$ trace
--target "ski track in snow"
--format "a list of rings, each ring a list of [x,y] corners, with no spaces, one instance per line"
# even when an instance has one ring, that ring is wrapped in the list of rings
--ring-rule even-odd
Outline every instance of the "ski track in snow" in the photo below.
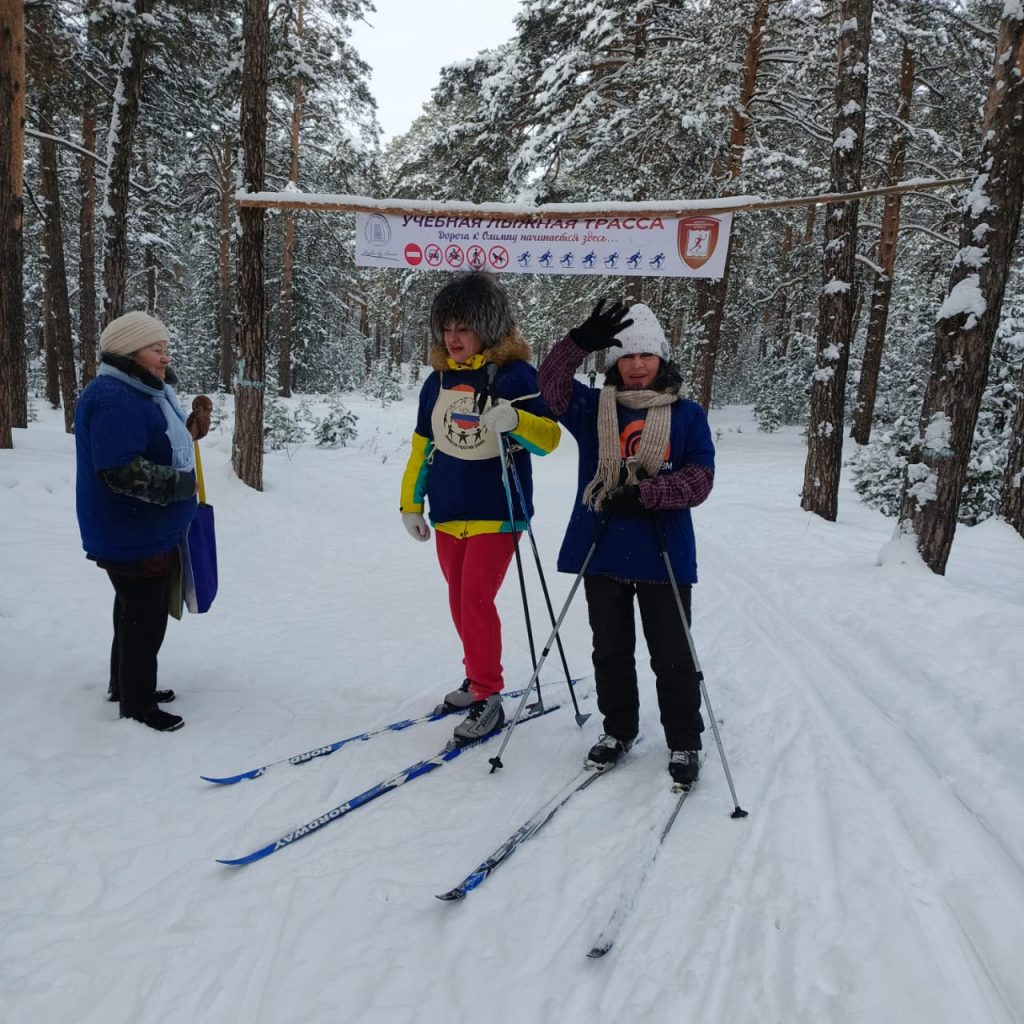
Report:
[[[562,709],[516,730],[497,773],[488,771],[497,738],[260,862],[234,871],[213,862],[257,848],[443,747],[454,718],[351,744],[327,757],[223,788],[199,782],[198,774],[236,772],[429,709],[460,673],[433,547],[408,542],[393,510],[415,399],[385,411],[357,401],[362,442],[334,454],[310,448],[268,456],[266,494],[249,493],[229,473],[230,435],[213,433],[204,457],[221,540],[222,592],[213,613],[170,626],[160,678],[177,689],[188,728],[166,738],[120,723],[102,695],[110,600],[107,579],[83,562],[74,530],[72,450],[56,415],[15,438],[23,450],[0,454],[0,619],[8,736],[0,755],[0,882],[7,898],[0,912],[0,1001],[13,1021],[89,1024],[275,1024],[345,1020],[368,1024],[579,1024],[612,1020],[717,1024],[1014,1024],[1024,1020],[1024,815],[1021,766],[1024,557],[993,524],[958,533],[948,577],[873,562],[892,525],[842,491],[840,523],[830,525],[797,509],[803,455],[798,431],[757,434],[745,409],[716,411],[719,470],[711,500],[695,513],[702,582],[694,593],[694,637],[746,820],[731,820],[732,802],[710,728],[705,732],[706,765],[606,958],[585,958],[673,805],[651,674],[639,647],[643,740],[617,769],[576,797],[461,904],[436,901],[569,779],[601,729],[590,683],[577,688],[587,725],[575,727],[556,650],[543,669],[546,697]],[[571,582],[552,568],[575,484],[575,450],[569,438],[551,458],[535,461],[538,543],[557,610]],[[524,684],[531,671],[514,568],[500,596],[509,686]],[[589,672],[589,632],[581,593],[562,629],[571,671]],[[550,631],[527,540],[523,550],[538,650]]]

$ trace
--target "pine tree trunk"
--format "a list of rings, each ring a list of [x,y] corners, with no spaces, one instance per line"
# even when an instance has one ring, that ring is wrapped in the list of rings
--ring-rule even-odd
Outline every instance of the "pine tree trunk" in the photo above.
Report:
[[[808,443],[801,507],[831,521],[836,521],[842,455],[844,407],[849,354],[854,332],[855,292],[855,262],[857,235],[858,202],[827,205],[824,232],[823,286],[820,298],[816,363],[812,378]],[[842,0],[839,4],[840,27],[831,166],[831,191],[852,193],[861,187],[872,9],[874,0]]]
[[[857,397],[852,419],[851,437],[859,444],[867,444],[870,439],[893,285],[893,277],[899,231],[902,195],[885,196],[879,246],[878,263],[882,272],[875,276],[871,295],[868,327]],[[898,126],[892,142],[888,163],[888,183],[896,185],[903,177],[908,133],[906,127],[910,118],[916,61],[914,52],[905,40],[902,53],[900,83],[900,100],[897,111]]]
[[[782,359],[788,350],[789,339],[791,334],[789,296],[787,284],[792,267],[792,253],[794,237],[793,225],[788,224],[784,231],[782,253],[780,260],[780,283],[778,296],[772,307],[771,326],[768,333],[771,344],[766,351],[766,356],[771,359]]]
[[[281,309],[278,372],[279,394],[283,397],[290,397],[292,393],[293,274],[295,242],[295,213],[289,209],[285,214],[285,232],[282,256],[282,274],[280,299]],[[293,94],[293,104],[290,128],[290,181],[297,186],[299,173],[299,145],[303,106],[302,77],[296,72]],[[301,53],[304,32],[302,0],[297,0],[296,21],[297,47]]]
[[[214,164],[217,172],[218,194],[218,330],[220,341],[220,373],[223,390],[229,394],[232,390],[232,380],[234,372],[233,325],[231,284],[231,228],[232,176],[234,165],[234,151],[233,138],[225,136],[223,153],[213,152]]]
[[[264,211],[260,208],[244,208],[239,211],[241,234],[238,247],[239,363],[235,381],[235,423],[232,460],[235,472],[244,483],[257,490],[262,490],[263,440],[265,381]],[[245,0],[243,16],[244,57],[240,131],[243,154],[245,187],[251,191],[261,191],[264,186],[265,152],[267,115],[267,63],[269,20],[267,0]]]
[[[23,182],[25,95],[25,40],[24,9],[21,0],[0,0],[0,449],[13,448],[12,426],[27,426],[27,375],[23,297]]]
[[[147,205],[143,215],[143,230],[146,240],[143,249],[143,263],[145,274],[147,305],[146,313],[156,317],[158,294],[159,260],[152,239],[156,236],[157,229],[151,210]],[[140,171],[143,181],[147,186],[151,185],[149,169],[148,146],[143,139]]]
[[[97,374],[97,341],[95,225],[96,210],[95,193],[95,162],[91,157],[83,156],[80,167],[79,185],[80,189],[79,242],[79,290],[78,301],[82,375],[82,385],[87,385]],[[89,95],[82,117],[83,148],[94,153],[96,142],[96,122]]]
[[[725,176],[728,182],[721,195],[731,195],[734,191],[734,183],[740,172],[751,118],[748,109],[755,92],[768,13],[768,0],[757,0],[745,51],[743,76],[737,101],[733,109],[727,156],[724,161],[716,160],[712,173],[716,179]],[[706,410],[710,408],[715,370],[721,341],[721,329],[723,324],[733,243],[731,238],[722,278],[718,280],[701,279],[697,284],[697,321],[699,332],[695,368],[694,397]]]
[[[104,264],[103,278],[104,296],[103,323],[108,323],[125,312],[125,287],[128,261],[127,240],[127,220],[132,152],[145,56],[145,18],[149,13],[152,0],[135,0],[135,17],[125,35],[111,116],[107,152],[108,167],[105,191]]]
[[[95,159],[83,153],[79,173],[79,234],[78,299],[81,378],[83,388],[97,375],[97,340],[96,243],[96,182]],[[82,128],[83,149],[90,153],[95,153],[97,139],[96,124],[96,88],[93,78],[83,74],[81,82]],[[94,22],[90,20],[88,34],[90,49],[94,48],[96,41]],[[85,7],[86,17],[90,18],[96,7],[96,0],[87,0]]]
[[[41,309],[42,321],[40,326],[44,359],[44,395],[51,409],[55,410],[60,407],[60,381],[57,354],[54,339],[51,293],[51,277],[45,256],[42,262],[43,279]]]
[[[999,514],[1024,538],[1024,367],[1019,383],[1019,394],[1011,426],[1007,465]]]
[[[899,532],[916,536],[917,547],[927,565],[937,574],[944,574],[954,535],[976,424],[1020,220],[1024,183],[1024,16],[1007,3],[1000,24],[993,74],[984,113],[981,148],[976,176],[968,194],[960,229],[960,249],[951,275],[947,299],[939,310],[931,372],[923,401],[918,434],[909,457],[899,515]]]
[[[39,153],[42,184],[41,193],[45,206],[44,239],[46,255],[47,326],[48,348],[55,362],[60,397],[63,405],[66,432],[72,433],[77,395],[77,386],[62,230],[57,147],[52,137],[43,137],[39,143]],[[46,136],[53,136],[55,132],[46,107],[42,106],[37,110],[41,131]]]

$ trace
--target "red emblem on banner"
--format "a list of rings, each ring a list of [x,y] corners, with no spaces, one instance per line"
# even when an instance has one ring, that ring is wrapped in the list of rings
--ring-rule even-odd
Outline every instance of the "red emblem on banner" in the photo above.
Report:
[[[692,269],[696,270],[703,266],[713,255],[718,242],[720,223],[717,219],[708,217],[690,217],[678,222],[678,251],[683,262]]]
[[[414,243],[409,243],[405,246],[404,253],[406,261],[413,266],[417,266],[422,261],[423,255],[420,246]]]

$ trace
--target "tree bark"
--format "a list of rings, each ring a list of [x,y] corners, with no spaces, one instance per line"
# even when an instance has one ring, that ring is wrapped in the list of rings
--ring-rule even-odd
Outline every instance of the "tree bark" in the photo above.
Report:
[[[60,407],[60,381],[57,356],[54,338],[51,293],[51,278],[45,255],[43,261],[43,279],[41,309],[42,318],[40,327],[44,360],[44,395],[51,409],[55,410]]]
[[[844,407],[847,371],[854,327],[855,296],[855,262],[859,203],[850,202],[827,205],[824,233],[823,286],[820,298],[816,362],[811,384],[808,444],[801,507],[831,521],[836,519],[842,454]],[[868,83],[870,39],[873,0],[839,0],[840,27],[831,166],[831,191],[851,192],[860,190]]]
[[[79,171],[79,251],[78,296],[79,332],[82,387],[86,385],[97,375],[97,323],[96,258],[96,178],[95,161],[91,156],[83,154]],[[96,87],[91,76],[83,75],[81,86],[82,124],[82,144],[87,153],[94,153],[97,141],[96,122]],[[96,41],[96,29],[91,16],[96,8],[96,0],[86,0],[85,9],[89,22],[87,36],[91,49]]]
[[[27,426],[27,375],[23,297],[23,184],[25,93],[25,40],[24,9],[21,0],[0,0],[0,449],[13,448],[12,426]]]
[[[96,194],[95,161],[90,156],[83,156],[80,166],[79,184],[80,194],[79,239],[79,293],[78,297],[80,346],[81,350],[82,384],[86,386],[97,374],[97,346],[96,255],[95,248]],[[82,116],[83,148],[94,153],[96,142],[96,122],[90,91]]]
[[[282,257],[282,273],[280,299],[281,314],[280,319],[278,375],[279,393],[282,397],[289,397],[292,393],[293,270],[295,243],[295,213],[289,209],[285,214],[285,230]],[[296,71],[293,94],[293,104],[290,128],[290,182],[297,186],[299,173],[299,145],[303,106],[302,76]],[[303,0],[297,0],[296,23],[297,46],[301,54],[304,33],[303,14]]]
[[[1000,514],[1024,539],[1024,367],[1019,383],[1019,394],[1011,426],[1008,459],[1004,483]]]
[[[157,229],[151,210],[146,206],[143,216],[143,231],[146,239],[143,249],[143,263],[145,274],[146,300],[146,310],[149,315],[156,316],[158,297],[159,263],[156,247],[153,242]],[[141,161],[141,171],[142,179],[147,186],[151,184],[149,170],[148,147],[143,139]]]
[[[262,491],[263,435],[265,380],[264,211],[260,208],[242,208],[239,212],[241,232],[238,248],[238,342],[239,362],[235,378],[235,422],[232,459],[235,472],[245,484]],[[243,15],[244,58],[240,129],[245,187],[251,191],[262,191],[264,184],[266,127],[267,123],[267,57],[269,33],[268,0],[245,0]]]
[[[875,275],[870,302],[869,321],[857,397],[852,419],[851,437],[859,444],[867,444],[870,439],[893,284],[893,278],[899,231],[902,195],[885,196],[878,259],[881,273]],[[895,184],[903,178],[908,133],[906,126],[910,119],[916,61],[914,52],[908,42],[904,41],[901,63],[900,84],[900,97],[896,115],[898,123],[891,147],[887,167],[888,184]]]
[[[1024,193],[1024,18],[1007,3],[1000,23],[993,74],[984,113],[981,148],[975,179],[967,195],[960,230],[960,248],[951,275],[947,297],[938,314],[931,372],[923,401],[917,437],[910,451],[899,515],[898,532],[915,535],[917,547],[926,564],[937,574],[944,574],[954,535],[973,439],[1018,230]]]
[[[75,407],[77,399],[77,385],[62,229],[57,146],[52,137],[55,133],[46,106],[41,106],[38,112],[41,130],[47,137],[40,139],[39,150],[42,185],[41,191],[45,206],[44,239],[46,255],[45,264],[48,320],[47,327],[48,347],[55,361],[60,398],[63,404],[65,429],[69,434],[73,432]]]
[[[135,16],[124,37],[108,135],[107,158],[108,165],[104,199],[105,205],[103,295],[103,321],[105,325],[125,312],[125,288],[128,258],[127,243],[127,218],[132,152],[145,57],[145,17],[149,12],[152,0],[135,0]]]
[[[757,0],[745,51],[743,76],[737,101],[733,108],[728,150],[724,160],[716,159],[712,174],[717,179],[725,176],[728,182],[721,195],[731,195],[734,191],[734,183],[740,172],[751,118],[748,109],[755,92],[768,13],[768,0]],[[723,273],[719,280],[702,279],[697,284],[696,318],[699,332],[695,364],[694,397],[706,411],[710,409],[714,376],[719,350],[727,294],[732,248],[731,238]]]
[[[234,165],[233,139],[227,133],[224,138],[222,151],[212,150],[212,159],[217,175],[218,197],[218,331],[220,342],[220,371],[222,387],[229,394],[232,390],[232,381],[234,372],[233,325],[231,282],[231,246],[232,180]]]

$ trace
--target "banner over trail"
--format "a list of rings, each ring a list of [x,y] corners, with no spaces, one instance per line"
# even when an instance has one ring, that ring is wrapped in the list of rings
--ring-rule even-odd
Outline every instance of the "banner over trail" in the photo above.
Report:
[[[655,216],[564,216],[527,221],[494,215],[439,215],[356,213],[356,266],[445,271],[484,270],[500,273],[512,273],[720,278],[724,272],[732,219],[732,213],[679,218]]]
[[[280,192],[238,192],[235,197],[238,207],[351,213],[356,215],[356,262],[358,266],[451,271],[483,269],[504,273],[578,274],[720,278],[724,271],[733,214],[854,202],[864,199],[960,186],[972,179],[964,177],[945,179],[915,179],[850,193],[829,193],[795,197],[729,196],[708,199],[631,202],[553,203],[532,207],[500,203],[382,199],[355,195],[303,193],[292,187]]]

